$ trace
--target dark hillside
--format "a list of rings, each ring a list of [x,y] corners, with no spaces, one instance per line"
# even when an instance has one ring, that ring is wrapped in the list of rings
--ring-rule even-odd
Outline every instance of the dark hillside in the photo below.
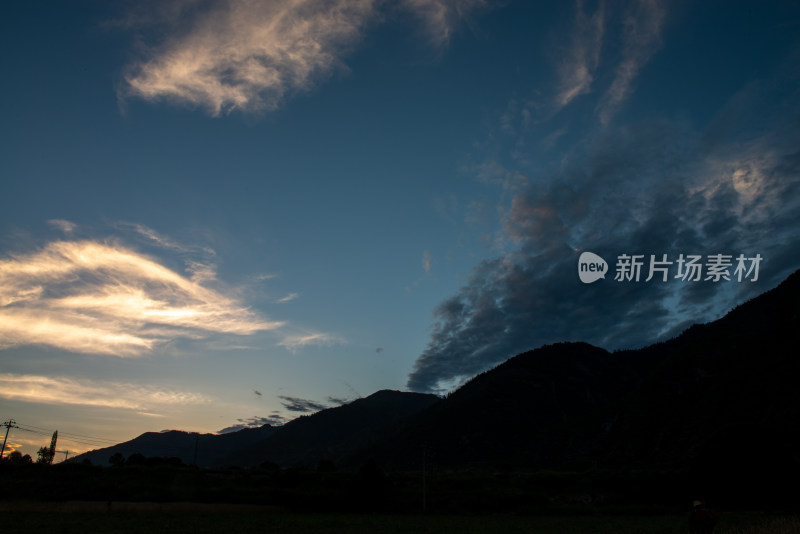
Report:
[[[308,416],[303,416],[284,425],[274,434],[261,441],[229,455],[221,463],[249,466],[256,465],[266,461],[274,462],[282,466],[316,467],[321,460],[329,460],[338,465],[344,465],[360,452],[378,442],[387,439],[410,422],[411,418],[440,400],[436,395],[383,390],[369,396],[338,407],[327,409]]]
[[[75,456],[69,460],[76,463],[87,459],[95,465],[109,465],[110,456],[118,453],[127,458],[134,454],[140,454],[146,457],[179,458],[183,463],[189,465],[194,463],[196,451],[197,464],[202,467],[212,465],[231,452],[240,449],[273,433],[277,429],[269,425],[265,425],[259,428],[250,428],[222,435],[208,434],[198,434],[174,430],[163,432],[147,432],[129,441],[110,447],[95,450]]]
[[[800,364],[795,347],[800,329],[800,275],[798,271],[776,288],[740,306],[715,322],[693,326],[674,339],[637,350],[611,352],[583,343],[559,343],[523,353],[474,378],[446,398],[409,392],[380,391],[366,398],[297,419],[277,429],[261,428],[222,436],[200,435],[199,464],[254,466],[271,461],[283,466],[315,467],[324,459],[344,469],[358,467],[371,457],[383,468],[419,470],[424,462],[435,468],[489,472],[606,469],[621,473],[631,470],[690,474],[696,486],[751,496],[755,488],[773,497],[800,475]],[[144,435],[130,442],[93,453],[103,464],[115,452],[178,457],[190,464],[194,446],[194,435],[172,432]],[[218,453],[209,460],[206,451]]]
[[[562,448],[569,428],[592,421],[600,409],[618,401],[635,388],[652,363],[640,361],[638,366],[622,365],[608,351],[583,343],[562,343],[544,347],[518,355],[489,371],[477,376],[419,417],[416,424],[392,443],[386,443],[372,452],[384,462],[406,467],[419,465],[422,445],[431,451],[439,466],[478,467],[519,467],[532,468],[552,465],[552,460]]]
[[[795,469],[799,441],[800,401],[800,366],[795,347],[800,329],[800,273],[795,273],[778,287],[734,309],[720,320],[692,327],[673,340],[640,349],[613,353],[582,343],[566,343],[547,346],[517,356],[475,378],[418,417],[414,426],[369,452],[388,464],[407,467],[420,465],[422,446],[428,448],[440,466],[465,467],[571,468],[585,466],[661,469],[685,469],[724,463],[734,457],[743,471],[756,472],[759,464],[775,472],[779,465]]]
[[[738,307],[719,320],[708,324],[694,326],[666,345],[668,355],[655,370],[603,424],[608,430],[597,450],[583,451],[609,464],[691,468],[697,473],[713,474],[712,478],[723,481],[733,478],[746,479],[755,484],[798,470],[800,439],[800,361],[796,347],[800,325],[800,273],[795,273],[776,288]],[[598,434],[596,427],[585,435]]]

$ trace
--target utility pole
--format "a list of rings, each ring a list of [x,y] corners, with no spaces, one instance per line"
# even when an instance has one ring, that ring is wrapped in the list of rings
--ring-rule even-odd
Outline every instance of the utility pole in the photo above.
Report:
[[[16,424],[15,420],[11,419],[3,423],[7,430],[5,436],[2,447],[2,450],[0,450],[0,459],[2,459],[8,436],[10,428],[20,428]]]

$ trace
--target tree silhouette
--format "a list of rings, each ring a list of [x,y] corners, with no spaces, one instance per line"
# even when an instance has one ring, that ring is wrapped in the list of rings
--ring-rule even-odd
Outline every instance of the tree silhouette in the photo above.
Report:
[[[53,452],[49,446],[42,446],[37,452],[37,457],[36,464],[44,464],[48,465],[52,464],[53,456]]]
[[[32,464],[33,462],[31,457],[27,454],[23,455],[18,451],[13,451],[5,458],[5,462],[6,461],[13,464]]]

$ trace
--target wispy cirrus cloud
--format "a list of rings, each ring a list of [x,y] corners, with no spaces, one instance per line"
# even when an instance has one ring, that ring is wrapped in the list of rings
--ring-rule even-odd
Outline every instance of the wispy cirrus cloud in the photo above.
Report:
[[[71,378],[24,374],[14,374],[2,373],[0,377],[0,398],[17,401],[51,404],[63,404],[125,409],[136,411],[145,415],[160,416],[148,410],[178,405],[193,405],[210,403],[213,399],[197,393],[160,389],[138,384],[118,382],[102,382]]]
[[[240,302],[204,285],[210,277],[195,270],[190,278],[167,268],[154,259],[115,242],[81,240],[51,242],[39,250],[0,259],[0,349],[25,344],[43,344],[74,352],[108,354],[119,356],[137,355],[176,338],[203,338],[213,334],[250,335],[260,331],[277,329],[284,323],[266,320]]]
[[[291,334],[284,336],[282,340],[277,345],[284,347],[290,351],[295,352],[308,346],[331,346],[345,343],[345,340],[338,336],[325,333],[304,333],[300,334]]]
[[[559,84],[556,96],[556,105],[559,109],[567,105],[575,98],[590,91],[599,62],[605,27],[605,13],[604,4],[600,4],[594,14],[588,15],[583,8],[583,3],[579,1],[576,5],[574,27],[572,35],[572,41],[566,53],[560,56],[560,61],[558,67]]]
[[[432,255],[428,250],[423,252],[422,262],[423,270],[425,271],[426,275],[430,273],[432,261]]]
[[[403,5],[417,15],[422,21],[431,43],[437,46],[446,46],[449,42],[455,29],[473,12],[480,8],[486,7],[490,4],[485,0],[404,0]]]
[[[131,223],[119,222],[115,226],[122,229],[129,229],[149,241],[161,248],[181,253],[191,252],[194,248],[179,243],[147,226],[140,223]],[[214,254],[211,250],[206,248],[205,251]]]
[[[621,59],[615,71],[613,81],[602,97],[597,109],[598,116],[602,124],[607,124],[623,102],[633,92],[633,82],[642,68],[658,50],[661,45],[661,34],[667,11],[659,0],[642,0],[633,3],[629,11],[624,15]]]
[[[299,294],[295,292],[289,294],[284,297],[281,298],[276,301],[278,303],[285,303],[290,302],[299,298]]]
[[[77,227],[75,223],[68,221],[60,219],[53,219],[48,221],[48,224],[60,230],[66,234],[72,234]]]
[[[170,100],[205,107],[213,116],[233,110],[250,111],[275,109],[289,93],[308,89],[318,77],[329,72],[337,65],[348,48],[360,35],[364,26],[375,13],[376,2],[372,0],[336,0],[325,2],[312,2],[297,0],[279,0],[268,2],[253,2],[238,0],[221,0],[208,3],[206,8],[180,12],[181,16],[168,21],[165,26],[170,35],[162,44],[150,50],[146,58],[133,65],[125,79],[128,93],[149,100]]]
[[[576,0],[572,26],[565,39],[560,33],[554,44],[556,71],[554,93],[542,103],[538,97],[532,101],[513,105],[505,126],[507,130],[521,130],[514,124],[518,122],[523,126],[538,122],[546,122],[582,95],[598,93],[594,105],[595,116],[601,125],[607,125],[634,91],[634,82],[643,68],[661,47],[663,29],[667,16],[667,8],[661,0],[644,0],[622,4],[599,2],[593,12],[587,11],[583,0]],[[567,130],[554,130],[550,135],[561,136]],[[550,144],[552,140],[543,139],[544,144]]]
[[[447,46],[455,28],[462,24],[472,12],[490,4],[485,0],[405,0],[399,4],[380,0],[333,0],[318,2],[303,0],[274,0],[266,3],[243,0],[212,0],[205,2],[184,1],[157,3],[132,13],[109,25],[141,31],[140,39],[146,42],[141,59],[128,66],[120,96],[132,96],[151,101],[168,101],[202,107],[215,117],[235,110],[246,113],[274,110],[291,94],[308,90],[338,67],[343,67],[343,59],[371,24],[382,20],[385,10],[397,8],[414,13],[424,27],[430,43],[438,47]]]
[[[600,134],[620,111],[635,92],[637,78],[662,46],[662,36],[667,19],[667,4],[661,0],[640,0],[622,3],[600,1],[593,3],[575,0],[569,10],[570,24],[564,31],[555,32],[549,43],[551,61],[554,66],[552,82],[545,82],[547,89],[537,87],[528,98],[516,96],[509,100],[507,108],[500,117],[499,130],[514,146],[505,156],[494,154],[474,164],[476,177],[480,182],[501,184],[507,192],[513,194],[529,184],[530,170],[559,150],[569,150],[569,144],[588,129]],[[495,145],[493,140],[487,147]]]

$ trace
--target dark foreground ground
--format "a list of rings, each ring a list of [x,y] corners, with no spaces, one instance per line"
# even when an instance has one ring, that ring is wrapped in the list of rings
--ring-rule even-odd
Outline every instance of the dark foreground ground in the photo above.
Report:
[[[248,533],[362,533],[467,534],[471,533],[598,534],[644,533],[663,534],[685,534],[689,532],[686,514],[628,515],[528,515],[498,514],[484,515],[392,514],[302,514],[249,505],[230,505],[183,503],[114,503],[88,502],[39,503],[21,502],[6,502],[0,505],[0,511],[6,519],[2,532],[114,533],[125,532],[140,533],[218,533],[225,532]],[[722,512],[716,534],[794,534],[800,531],[800,515],[780,515],[755,512]]]
[[[0,532],[51,533],[89,532],[204,533],[236,532],[281,533],[331,532],[351,533],[410,532],[415,534],[478,533],[643,533],[688,534],[688,514],[694,499],[705,499],[721,516],[716,534],[800,534],[800,504],[797,487],[785,488],[777,484],[755,484],[745,476],[699,478],[688,472],[606,470],[515,472],[462,471],[386,472],[370,461],[357,471],[339,471],[326,464],[315,470],[281,469],[269,463],[253,469],[234,468],[207,470],[159,461],[112,467],[84,465],[0,465],[0,513],[5,519]]]

